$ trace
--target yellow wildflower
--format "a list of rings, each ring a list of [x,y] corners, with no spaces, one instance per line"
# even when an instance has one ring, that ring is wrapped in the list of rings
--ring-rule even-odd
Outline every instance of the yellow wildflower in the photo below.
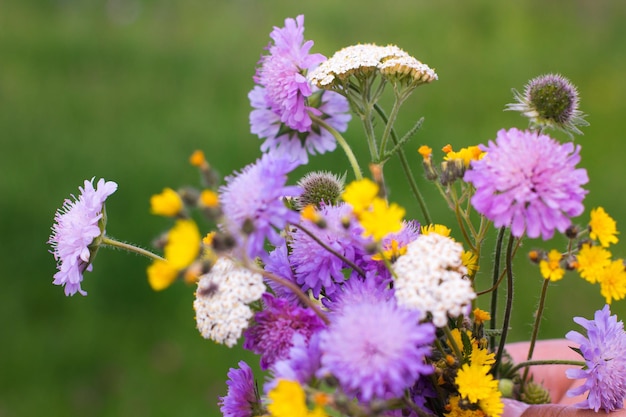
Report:
[[[177,278],[179,270],[166,261],[156,260],[147,268],[148,281],[151,288],[155,291],[160,291],[170,286]]]
[[[150,199],[151,212],[156,215],[169,216],[169,217],[178,215],[183,209],[183,202],[179,194],[174,190],[170,188],[164,188],[162,192],[159,194],[152,195]]]
[[[320,214],[317,211],[315,205],[311,204],[307,204],[301,211],[301,215],[302,219],[308,220],[314,223],[317,223],[321,218]]]
[[[446,154],[443,160],[448,160],[459,159],[463,160],[463,163],[466,168],[469,167],[471,161],[481,159],[485,153],[477,146],[472,146],[464,148],[457,152],[452,151],[452,146],[448,145],[443,149]]]
[[[608,266],[611,262],[611,253],[607,250],[601,247],[588,244],[584,244],[576,256],[576,268],[582,278],[593,284],[597,282],[599,276],[604,268]]]
[[[498,389],[494,389],[489,396],[485,398],[478,401],[479,407],[484,411],[487,416],[492,417],[500,417],[502,414],[504,409],[504,405],[501,399],[501,393]]]
[[[446,412],[446,416],[451,417],[487,417],[485,413],[480,409],[475,409],[459,406],[460,396],[451,396],[448,403],[445,407]]]
[[[602,270],[602,272],[598,278],[601,288],[601,295],[604,296],[607,304],[611,304],[613,299],[618,300],[624,299],[626,296],[626,272],[623,260],[615,260]]]
[[[372,260],[381,261],[385,259],[393,263],[399,257],[405,254],[407,250],[407,246],[405,245],[400,248],[398,240],[392,239],[389,245],[385,245],[380,252],[372,256]]]
[[[426,145],[423,145],[418,148],[418,153],[426,160],[431,158],[432,152],[432,148]]]
[[[600,207],[591,210],[590,217],[591,219],[589,223],[590,233],[590,237],[595,240],[599,240],[602,247],[608,247],[610,244],[619,242],[616,236],[619,233],[616,228],[616,221],[608,215],[602,207]]]
[[[361,180],[354,181],[347,185],[342,195],[343,200],[352,206],[354,213],[358,216],[371,205],[378,194],[379,188],[377,184],[369,179],[365,178]]]
[[[456,377],[455,382],[462,397],[466,398],[473,403],[489,398],[495,389],[497,391],[498,383],[489,372],[491,367],[475,364],[469,364],[465,363],[458,372]]]
[[[481,324],[485,322],[486,321],[491,320],[491,315],[490,313],[479,308],[475,308],[473,311],[474,318],[474,322],[477,324]]]
[[[489,366],[495,363],[495,353],[487,351],[489,349],[482,349],[474,346],[470,355],[470,364],[478,366]]]
[[[200,195],[199,200],[202,206],[210,208],[215,208],[219,206],[219,198],[217,193],[211,190],[207,189],[202,191]]]
[[[475,253],[471,251],[464,251],[461,258],[463,265],[467,268],[467,272],[470,277],[473,277],[479,269],[479,260]]]
[[[421,234],[426,235],[432,233],[436,233],[443,236],[448,237],[449,237],[451,233],[451,228],[450,230],[447,226],[440,224],[429,224],[431,225],[422,226],[421,229]]]
[[[393,202],[390,206],[384,199],[379,198],[375,198],[371,205],[371,209],[363,211],[359,217],[360,223],[364,230],[364,236],[371,236],[376,242],[381,240],[390,233],[399,232],[402,228],[402,220],[405,214],[405,210]]]
[[[190,157],[189,161],[191,165],[198,167],[200,167],[206,163],[205,155],[204,155],[203,151],[199,150],[197,150],[193,152],[193,153]]]
[[[177,221],[172,229],[168,232],[167,241],[164,250],[164,256],[171,265],[177,269],[181,270],[189,266],[193,261],[197,259],[200,250],[201,236],[196,224],[193,220],[182,219]]]
[[[565,271],[560,265],[560,263],[562,256],[560,252],[554,249],[552,249],[548,254],[546,259],[542,259],[539,263],[540,271],[544,279],[549,279],[552,281],[557,281],[563,278]]]
[[[306,395],[304,390],[298,382],[284,379],[280,379],[275,387],[268,393],[268,397],[271,402],[268,404],[267,409],[272,417],[322,417],[327,416],[319,405],[312,411],[307,408],[306,401]]]

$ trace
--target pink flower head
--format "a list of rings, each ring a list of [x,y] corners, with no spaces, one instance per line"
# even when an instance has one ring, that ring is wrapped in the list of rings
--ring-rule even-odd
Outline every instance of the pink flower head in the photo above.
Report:
[[[580,160],[580,146],[575,146],[572,142],[562,144],[547,135],[512,128],[508,130],[500,130],[495,141],[489,141],[488,146],[480,145],[486,154],[482,159],[472,162],[471,168],[464,174],[464,180],[473,184],[476,190],[471,202],[474,208],[493,222],[496,227],[510,227],[513,236],[520,237],[525,233],[530,238],[542,237],[545,241],[552,237],[555,230],[563,232],[572,224],[570,218],[580,215],[584,210],[582,202],[587,192],[581,186],[589,181],[586,169],[575,167]]]
[[[58,271],[54,276],[53,285],[65,285],[65,294],[69,296],[78,292],[82,295],[88,294],[80,288],[84,271],[91,271],[92,267],[91,262],[98,247],[93,245],[95,240],[104,234],[104,205],[106,198],[117,190],[117,183],[100,179],[95,189],[92,181],[85,180],[84,187],[79,187],[80,195],[72,201],[66,198],[62,207],[55,213],[55,223],[52,227],[52,233],[48,242],[53,248],[52,252],[57,262]]]

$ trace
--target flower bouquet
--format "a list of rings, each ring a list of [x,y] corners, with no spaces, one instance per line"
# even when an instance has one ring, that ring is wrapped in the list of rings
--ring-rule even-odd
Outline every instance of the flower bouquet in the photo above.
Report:
[[[621,410],[626,395],[626,336],[622,323],[609,311],[609,303],[626,297],[626,273],[623,260],[613,260],[609,247],[618,240],[615,221],[600,207],[591,210],[590,222],[581,227],[570,220],[583,213],[587,171],[580,167],[580,144],[559,142],[546,133],[553,128],[574,136],[586,125],[576,89],[564,76],[549,74],[532,79],[505,110],[518,111],[530,121],[527,129],[501,129],[489,143],[456,150],[447,145],[439,158],[427,144],[406,151],[424,121],[420,119],[403,135],[394,128],[404,102],[418,87],[438,80],[437,72],[398,47],[363,44],[346,47],[329,58],[310,52],[314,42],[304,40],[304,17],[298,16],[273,29],[267,55],[262,56],[254,78],[256,85],[249,95],[251,132],[263,140],[261,158],[222,180],[199,150],[189,160],[202,173],[200,187],[166,188],[150,200],[152,214],[172,217],[173,227],[154,241],[159,254],[107,237],[105,201],[118,187],[113,181],[85,181],[78,196],[67,200],[56,215],[49,242],[58,265],[53,284],[63,285],[66,295],[85,294],[80,285],[99,248],[114,247],[145,255],[153,261],[147,268],[148,283],[155,290],[163,290],[180,279],[196,287],[194,307],[200,335],[229,347],[239,344],[258,355],[264,376],[255,378],[250,366],[243,361],[229,372],[224,396],[218,399],[223,416],[502,416],[508,400],[534,404],[551,403],[550,394],[528,367],[568,364],[567,377],[583,381],[568,393],[587,396],[577,407],[599,411]],[[566,336],[578,360],[533,358],[549,282],[561,279],[567,271],[574,271],[592,284],[598,283],[607,303],[592,319],[574,318],[587,334],[571,331]],[[534,327],[522,359],[515,361],[507,344],[515,278],[512,263],[524,237],[550,240],[557,231],[567,237],[566,248],[528,253],[544,280]],[[386,163],[399,163],[406,175],[408,188],[422,210],[420,219],[405,219],[405,209],[389,201],[384,172]],[[349,175],[315,170],[292,182],[288,176],[315,154],[334,151],[338,144],[347,157]],[[454,239],[448,226],[434,223],[420,190],[422,186],[436,187],[456,218],[461,235]],[[370,153],[366,171],[343,136],[353,115],[361,121]],[[486,273],[477,274],[487,234],[497,234],[493,258]],[[490,312],[476,307],[478,297],[489,297]],[[385,109],[380,98],[390,94],[392,106]],[[498,306],[498,293],[506,292],[505,306]],[[478,279],[489,289],[476,291]]]

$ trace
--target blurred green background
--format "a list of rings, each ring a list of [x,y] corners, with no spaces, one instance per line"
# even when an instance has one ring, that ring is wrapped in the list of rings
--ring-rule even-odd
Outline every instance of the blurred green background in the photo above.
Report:
[[[148,198],[165,187],[197,183],[197,171],[186,162],[193,149],[203,149],[214,166],[225,175],[258,158],[260,141],[249,133],[247,92],[253,87],[252,76],[273,25],[281,26],[285,18],[306,14],[305,38],[315,40],[314,51],[328,56],[342,47],[361,42],[394,43],[437,70],[441,80],[419,89],[403,110],[398,130],[403,133],[419,115],[426,119],[423,129],[407,149],[417,175],[421,174],[420,158],[413,150],[425,143],[437,150],[449,142],[456,148],[490,140],[499,128],[527,126],[519,115],[501,110],[512,99],[511,88],[521,90],[528,79],[547,72],[561,72],[579,87],[583,109],[591,125],[578,140],[591,181],[586,207],[604,206],[623,228],[626,199],[623,190],[626,119],[626,4],[622,1],[551,0],[517,1],[342,1],[80,0],[0,1],[0,229],[3,245],[0,261],[4,269],[0,306],[3,337],[0,343],[0,417],[29,416],[218,416],[217,396],[226,393],[226,372],[242,358],[257,363],[250,354],[206,341],[196,331],[192,306],[193,288],[180,283],[161,293],[151,292],[145,279],[146,260],[114,251],[101,251],[83,286],[90,296],[65,298],[62,288],[51,285],[55,265],[46,245],[55,210],[89,177],[116,180],[120,188],[108,201],[109,235],[147,247],[170,222],[149,215]],[[571,273],[551,288],[541,338],[561,337],[574,326],[572,315],[590,315],[605,304],[597,289]],[[536,246],[562,248],[563,238],[550,242],[526,241],[515,263],[517,283],[512,340],[527,339],[541,282],[538,271],[525,260],[525,253]],[[419,217],[417,206],[407,192],[400,169],[390,164],[387,170],[392,199],[406,207],[409,215]],[[340,152],[311,159],[310,169],[347,170],[345,157]],[[451,223],[451,217],[431,185],[421,181],[436,221]],[[363,159],[367,152],[360,125],[353,123],[346,136]],[[493,236],[489,236],[480,282],[486,283]],[[615,302],[612,308],[624,318],[626,302]],[[614,249],[615,256],[626,256],[622,241]],[[588,210],[579,222],[587,222]]]

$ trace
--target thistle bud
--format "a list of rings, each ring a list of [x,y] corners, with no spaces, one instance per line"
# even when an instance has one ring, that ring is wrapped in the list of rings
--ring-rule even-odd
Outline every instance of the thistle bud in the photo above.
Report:
[[[329,172],[323,172],[313,172],[306,174],[297,184],[303,188],[303,193],[296,199],[296,206],[301,209],[309,205],[319,208],[321,203],[333,205],[337,203],[340,197],[343,192],[345,177],[339,177]]]

